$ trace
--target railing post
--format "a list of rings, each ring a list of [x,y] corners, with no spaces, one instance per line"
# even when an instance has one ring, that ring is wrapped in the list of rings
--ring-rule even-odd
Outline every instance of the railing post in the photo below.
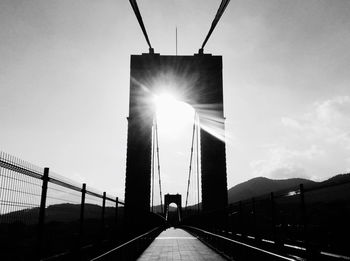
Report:
[[[46,206],[47,192],[49,177],[49,168],[44,168],[44,172],[42,178],[43,182],[42,184],[41,199],[39,212],[38,229],[38,256],[41,257],[42,246],[43,242],[44,231],[45,219],[45,212]]]
[[[303,228],[303,235],[305,247],[308,248],[308,244],[307,227],[307,223],[306,210],[305,201],[305,197],[304,193],[305,193],[303,184],[300,184],[300,193],[301,213]]]
[[[270,193],[271,209],[271,218],[272,232],[273,240],[277,241],[276,240],[276,228],[275,211],[275,206],[274,193],[272,192]]]
[[[253,223],[253,227],[255,239],[258,240],[259,238],[258,231],[257,233],[256,217],[256,212],[255,199],[253,196],[252,201],[252,207]]]
[[[79,230],[80,238],[82,239],[84,232],[84,213],[85,205],[86,187],[86,183],[83,183],[82,185],[81,194],[81,198],[80,213],[80,217]]]
[[[243,227],[245,227],[243,223],[244,223],[243,210],[242,201],[239,201],[239,224],[240,222],[239,226],[241,227],[241,232],[242,236],[245,234],[245,232],[244,234],[245,228]]]
[[[115,212],[115,224],[117,230],[118,220],[118,197],[116,197],[116,201]]]
[[[227,235],[230,228],[229,221],[229,208],[230,207],[226,206],[224,214],[225,216],[225,232]]]
[[[101,219],[101,232],[104,233],[105,223],[105,212],[106,196],[106,192],[103,192],[102,210]]]

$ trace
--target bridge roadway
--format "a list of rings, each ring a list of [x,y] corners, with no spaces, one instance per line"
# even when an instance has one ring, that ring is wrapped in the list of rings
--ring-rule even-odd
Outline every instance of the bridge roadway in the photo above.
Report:
[[[226,260],[220,255],[215,252],[204,244],[198,239],[182,229],[169,228],[161,233],[151,244],[143,253],[138,260],[141,261],[169,260],[183,260],[190,261],[211,260],[215,261]]]

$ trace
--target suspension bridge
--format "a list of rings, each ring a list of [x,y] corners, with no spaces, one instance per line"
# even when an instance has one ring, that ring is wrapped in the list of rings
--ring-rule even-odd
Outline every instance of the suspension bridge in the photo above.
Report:
[[[195,260],[350,260],[348,247],[340,237],[340,231],[332,233],[333,239],[325,236],[328,228],[311,222],[310,213],[307,209],[306,194],[324,193],[324,189],[331,189],[335,186],[349,186],[349,182],[333,184],[331,188],[307,188],[302,184],[294,190],[273,192],[265,197],[228,204],[225,141],[224,133],[225,125],[223,98],[222,57],[204,53],[204,48],[230,1],[222,0],[211,26],[197,54],[190,56],[157,54],[152,46],[136,0],[129,0],[149,48],[149,53],[131,56],[129,117],[128,121],[125,201],[90,187],[86,184],[79,184],[52,172],[47,168],[41,168],[4,153],[0,153],[1,203],[0,226],[0,244],[5,250],[0,253],[1,260]],[[167,91],[176,89],[183,101],[195,108],[185,194],[163,194],[158,125],[153,98],[155,94]],[[163,85],[170,78],[177,82],[176,86]],[[171,210],[170,204],[178,206],[175,215]],[[189,195],[194,195],[195,200],[190,206]],[[343,210],[343,215],[348,218],[350,212]],[[215,114],[211,113],[215,105]]]

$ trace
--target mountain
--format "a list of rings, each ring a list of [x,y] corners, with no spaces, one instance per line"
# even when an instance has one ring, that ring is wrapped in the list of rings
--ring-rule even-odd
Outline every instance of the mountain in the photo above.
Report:
[[[350,182],[350,173],[345,173],[347,174],[339,174],[328,179],[328,180],[321,182],[321,184],[332,184],[345,183]]]
[[[62,203],[64,204],[57,204],[48,206],[45,211],[45,222],[69,222],[79,220],[80,216],[80,204]],[[39,207],[27,209],[16,211],[1,215],[2,220],[16,220],[21,216],[23,221],[24,219],[26,224],[36,224],[38,221],[39,212]],[[85,203],[84,217],[86,220],[91,219],[100,219],[102,214],[102,208],[98,205]],[[114,217],[115,213],[115,208],[111,207],[106,207],[105,212],[105,217],[108,218]],[[118,211],[119,219],[123,212],[123,207],[119,207]]]
[[[320,182],[313,181],[308,179],[296,178],[280,180],[274,180],[263,177],[259,177],[251,179],[247,181],[232,187],[228,190],[228,200],[229,204],[245,200],[255,197],[266,195],[272,192],[278,192],[298,189],[299,185],[303,184],[305,189],[307,190],[319,188],[328,187],[339,184],[344,184],[344,186],[350,182],[350,173],[345,174],[340,174],[332,177],[324,181]],[[343,189],[341,185],[338,188],[330,189],[338,194],[343,194],[342,191],[345,193],[347,189]]]
[[[309,186],[318,183],[311,180],[306,179],[296,178],[280,180],[274,180],[263,177],[258,177],[239,184],[233,187],[228,190],[228,202],[232,203],[249,199],[253,197],[258,197],[271,192],[282,191],[282,190],[293,189],[297,188],[301,184],[307,185]]]

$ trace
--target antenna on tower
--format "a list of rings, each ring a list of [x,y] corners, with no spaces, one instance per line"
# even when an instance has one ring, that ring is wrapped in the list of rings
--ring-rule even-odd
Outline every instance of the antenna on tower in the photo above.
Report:
[[[177,27],[176,28],[176,55],[177,57],[178,49],[178,40]]]

